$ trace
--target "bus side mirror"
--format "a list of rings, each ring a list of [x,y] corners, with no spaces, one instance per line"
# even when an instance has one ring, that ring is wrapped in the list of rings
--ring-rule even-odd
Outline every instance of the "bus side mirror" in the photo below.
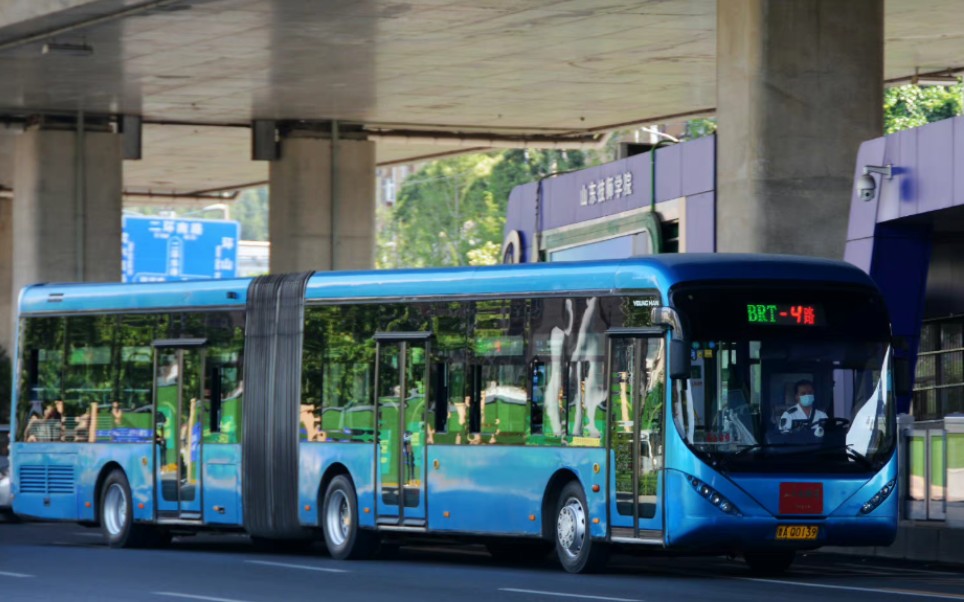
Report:
[[[685,379],[689,377],[690,371],[690,355],[688,351],[688,346],[684,340],[672,338],[670,341],[670,377],[674,379]]]
[[[690,357],[686,341],[681,338],[683,330],[679,314],[672,307],[653,307],[651,311],[651,322],[655,325],[659,325],[669,327],[671,334],[669,353],[670,367],[669,378],[678,379],[685,379],[689,377],[690,369]]]
[[[904,398],[909,397],[912,393],[912,373],[909,359],[905,357],[894,357],[894,375],[893,373],[895,395],[899,398]]]

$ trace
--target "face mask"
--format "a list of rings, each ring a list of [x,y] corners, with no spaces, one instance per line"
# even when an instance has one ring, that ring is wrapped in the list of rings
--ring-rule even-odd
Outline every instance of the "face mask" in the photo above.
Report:
[[[801,406],[805,407],[809,407],[813,405],[815,399],[813,394],[808,394],[799,396],[799,402]]]

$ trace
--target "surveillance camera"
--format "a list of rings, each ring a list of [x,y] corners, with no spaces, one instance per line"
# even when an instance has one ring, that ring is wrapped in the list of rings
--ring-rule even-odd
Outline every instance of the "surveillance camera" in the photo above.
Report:
[[[876,192],[876,183],[874,179],[871,175],[865,173],[858,178],[856,188],[860,199],[864,201],[870,201],[874,199]]]

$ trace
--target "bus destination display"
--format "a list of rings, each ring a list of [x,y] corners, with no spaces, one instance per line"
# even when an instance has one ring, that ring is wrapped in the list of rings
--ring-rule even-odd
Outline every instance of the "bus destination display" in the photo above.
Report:
[[[748,324],[771,325],[812,326],[824,326],[824,315],[822,306],[815,304],[804,305],[784,304],[746,304]]]

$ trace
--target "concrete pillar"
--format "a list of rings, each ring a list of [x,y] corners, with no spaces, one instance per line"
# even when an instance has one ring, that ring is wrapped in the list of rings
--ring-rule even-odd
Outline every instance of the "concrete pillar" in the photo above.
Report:
[[[5,349],[12,357],[13,351],[13,325],[14,319],[12,307],[13,299],[13,291],[12,272],[14,259],[13,254],[12,194],[13,180],[14,148],[17,133],[8,129],[1,129],[0,134],[0,348]],[[5,422],[7,417],[0,413],[0,422]],[[0,398],[4,397],[0,392]]]
[[[122,168],[120,135],[104,131],[89,131],[82,133],[84,156],[78,159],[78,133],[73,129],[43,129],[32,126],[18,137],[16,145],[13,209],[13,255],[15,259],[13,273],[14,301],[23,286],[39,282],[64,281],[120,281]]]
[[[271,162],[270,169],[269,231],[271,243],[270,272],[277,273],[312,270],[339,270],[372,269],[374,260],[375,172],[375,150],[373,142],[354,139],[338,139],[334,155],[331,137],[317,132],[290,132],[281,139],[280,159]]]
[[[860,142],[882,134],[883,48],[883,0],[717,0],[717,133],[718,250],[724,252],[772,252],[842,258],[846,235],[854,161]]]
[[[13,247],[12,198],[5,195],[0,195],[0,348],[5,349],[9,356],[13,355],[13,332],[14,319],[13,304],[15,299],[13,290],[12,271],[14,262]],[[0,415],[0,421],[5,421],[5,416]]]

